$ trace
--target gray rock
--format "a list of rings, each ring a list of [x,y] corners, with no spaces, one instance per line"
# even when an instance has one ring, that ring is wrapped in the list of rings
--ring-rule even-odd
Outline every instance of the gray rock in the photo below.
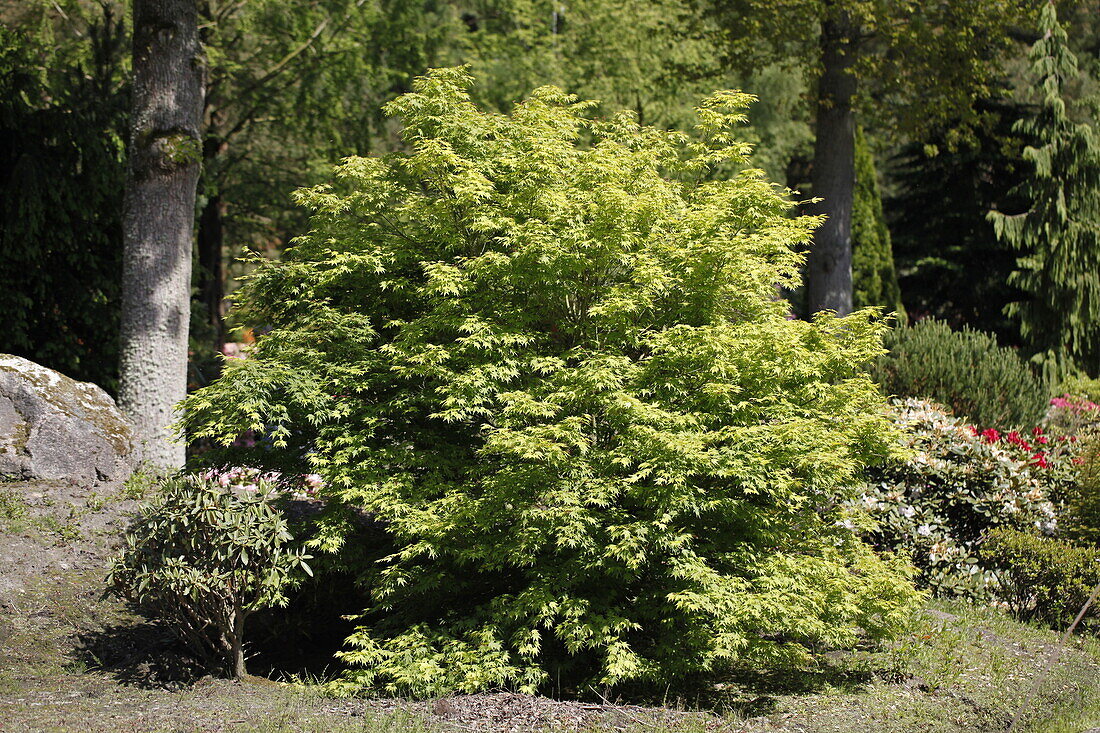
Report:
[[[79,382],[21,357],[0,354],[0,477],[11,480],[66,479],[89,483],[111,482],[125,479],[133,469],[134,451],[132,429],[108,394],[95,384]]]

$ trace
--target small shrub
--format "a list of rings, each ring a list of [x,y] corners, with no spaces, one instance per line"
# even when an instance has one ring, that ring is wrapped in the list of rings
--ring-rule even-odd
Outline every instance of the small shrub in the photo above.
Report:
[[[239,678],[246,673],[243,651],[245,620],[258,609],[286,604],[285,592],[294,582],[297,571],[311,572],[305,562],[308,556],[287,547],[291,539],[285,520],[271,504],[272,494],[262,485],[256,492],[235,492],[198,476],[182,476],[165,480],[159,500],[143,506],[139,518],[126,532],[124,549],[112,562],[107,581],[109,593],[130,600],[150,614],[165,619],[182,640],[209,667]]]
[[[1100,403],[1100,379],[1094,379],[1082,374],[1078,374],[1065,378],[1055,393],[1064,395],[1069,398],[1074,398],[1078,400],[1085,400],[1094,403]]]
[[[1069,487],[1063,502],[1061,521],[1062,532],[1065,536],[1078,542],[1100,547],[1100,438],[1095,437],[1087,442],[1077,458],[1078,468],[1076,479]]]
[[[1013,614],[1023,620],[1034,620],[1060,629],[1074,618],[1100,581],[1100,550],[1077,546],[1065,541],[1000,526],[989,531],[984,538],[980,550],[983,562],[995,572],[995,594],[1006,603]],[[1100,608],[1093,607],[1086,618],[1097,616]]]
[[[1003,435],[994,430],[981,431],[927,401],[907,400],[896,403],[898,425],[904,433],[908,457],[889,461],[869,469],[867,489],[862,499],[878,526],[871,535],[882,548],[906,551],[921,570],[923,582],[941,594],[981,598],[987,594],[991,576],[977,556],[976,543],[989,528],[1002,525],[1051,532],[1056,528],[1056,510],[1050,495],[1059,493],[1066,479],[1068,458],[1054,451],[1045,451],[1041,461],[1034,458],[1034,445],[1015,434]]]
[[[22,526],[22,522],[27,516],[27,507],[22,497],[19,493],[0,482],[0,529],[11,532],[17,531]]]
[[[540,88],[508,114],[486,113],[473,104],[465,71],[435,70],[387,108],[404,123],[405,152],[381,158],[348,157],[329,184],[297,194],[312,211],[311,229],[278,262],[261,266],[240,293],[241,313],[271,326],[245,360],[228,360],[220,380],[192,394],[181,414],[188,435],[226,447],[222,465],[240,465],[233,442],[250,428],[268,454],[256,457],[286,474],[317,474],[318,496],[326,502],[314,546],[332,551],[372,594],[342,657],[351,667],[341,690],[372,688],[415,694],[563,684],[665,683],[738,663],[777,665],[808,659],[814,651],[892,635],[917,597],[905,562],[875,554],[854,532],[850,499],[864,464],[890,452],[895,441],[882,396],[861,367],[879,352],[882,325],[866,313],[796,322],[774,295],[777,283],[793,287],[817,218],[790,217],[790,200],[748,165],[747,148],[733,137],[748,97],[720,92],[701,105],[698,138],[641,126],[629,111],[603,118],[557,88]],[[385,546],[363,548],[349,538],[357,515],[385,528]]]
[[[1000,347],[992,335],[966,329],[954,331],[944,322],[928,319],[911,326],[896,327],[885,336],[884,346],[889,352],[877,361],[871,372],[887,393],[895,396],[928,399],[946,406],[957,416],[968,418],[978,424],[1001,429],[1036,425],[1043,417],[1047,399],[1046,387],[1014,349]]]

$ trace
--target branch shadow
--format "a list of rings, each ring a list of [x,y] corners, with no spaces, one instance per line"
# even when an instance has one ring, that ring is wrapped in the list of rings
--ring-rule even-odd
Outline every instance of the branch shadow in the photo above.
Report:
[[[77,660],[87,668],[107,673],[121,684],[147,689],[179,689],[189,686],[208,673],[169,629],[148,619],[129,623],[112,624],[96,630],[79,633],[76,637],[74,653]]]

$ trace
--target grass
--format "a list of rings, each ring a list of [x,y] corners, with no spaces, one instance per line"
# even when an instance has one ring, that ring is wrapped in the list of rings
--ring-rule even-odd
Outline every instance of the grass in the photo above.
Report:
[[[134,500],[144,500],[152,494],[159,480],[156,473],[144,467],[134,471],[126,480],[121,487],[122,498]]]
[[[779,673],[730,675],[717,691],[695,697],[695,705],[674,702],[667,707],[710,711],[704,717],[666,716],[648,720],[646,714],[629,711],[584,728],[592,733],[673,733],[792,731],[823,733],[866,731],[885,733],[1004,731],[1044,665],[1059,636],[1054,631],[1016,622],[999,611],[937,601],[915,619],[909,633],[887,648],[837,653],[817,667]],[[133,717],[134,730],[186,730],[209,729],[262,733],[291,730],[307,733],[397,733],[432,733],[481,728],[479,723],[432,715],[432,703],[417,705],[390,700],[338,700],[325,695],[323,680],[306,678],[290,684],[255,678],[239,684],[216,681],[177,691],[143,690],[118,683],[99,671],[73,662],[61,668],[42,668],[32,676],[0,676],[0,713],[5,713],[4,698],[36,699],[26,685],[37,685],[43,700],[60,696],[67,700],[63,718],[16,718],[13,729],[70,730],[114,730],[120,715]],[[1077,733],[1100,723],[1100,641],[1094,638],[1073,640],[1041,687],[1020,730],[1035,733]],[[44,704],[37,715],[58,715]],[[78,691],[94,686],[94,694],[80,696]]]
[[[21,496],[15,490],[0,482],[0,531],[8,533],[16,533],[22,530],[27,513],[27,507]]]
[[[842,653],[817,669],[795,671],[782,678],[744,676],[731,682],[726,715],[744,722],[760,716],[799,723],[805,730],[826,733],[866,730],[899,733],[915,731],[963,731],[1004,730],[1022,704],[1057,643],[1057,632],[1021,623],[996,610],[940,601],[934,603],[915,619],[908,634],[885,649]],[[1070,642],[1057,665],[1049,672],[1022,721],[1020,731],[1079,733],[1097,722],[1100,711],[1100,640],[1076,638]]]

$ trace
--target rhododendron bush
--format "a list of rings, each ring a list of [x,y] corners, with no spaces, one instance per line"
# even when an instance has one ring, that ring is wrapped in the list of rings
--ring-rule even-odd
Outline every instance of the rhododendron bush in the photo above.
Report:
[[[407,154],[344,160],[331,183],[297,194],[313,212],[312,227],[277,263],[263,264],[239,299],[244,316],[271,327],[245,359],[226,362],[223,378],[187,399],[182,423],[190,436],[227,446],[207,459],[229,465],[242,456],[282,465],[284,474],[318,475],[317,493],[327,505],[312,545],[339,556],[372,596],[342,656],[351,667],[340,689],[380,688],[416,694],[508,686],[531,690],[547,683],[664,681],[737,663],[782,664],[807,659],[812,651],[893,634],[917,597],[908,564],[877,553],[851,529],[862,521],[852,506],[863,467],[895,450],[895,432],[876,387],[859,368],[878,355],[883,327],[867,314],[790,321],[775,286],[796,287],[804,245],[819,220],[788,215],[790,200],[758,171],[744,169],[748,148],[732,136],[749,97],[731,91],[706,100],[699,111],[699,138],[640,126],[628,112],[601,119],[560,89],[540,88],[509,115],[483,113],[471,101],[464,71],[434,71],[388,109],[403,122]],[[386,531],[384,546],[354,546],[351,517],[367,515]],[[231,443],[251,428],[269,457]]]
[[[1100,428],[1100,405],[1087,399],[1067,394],[1051,399],[1044,423],[1052,429],[1065,434],[1077,435],[1097,433]]]
[[[895,403],[898,425],[904,432],[908,457],[873,467],[862,503],[878,523],[873,535],[880,547],[907,550],[922,573],[922,580],[938,592],[984,598],[991,592],[995,578],[988,568],[982,567],[977,549],[984,532],[998,526],[1051,534],[1057,530],[1057,504],[1075,480],[1075,441],[1070,437],[1049,435],[1040,427],[1024,433],[975,428],[928,401],[906,400]]]

